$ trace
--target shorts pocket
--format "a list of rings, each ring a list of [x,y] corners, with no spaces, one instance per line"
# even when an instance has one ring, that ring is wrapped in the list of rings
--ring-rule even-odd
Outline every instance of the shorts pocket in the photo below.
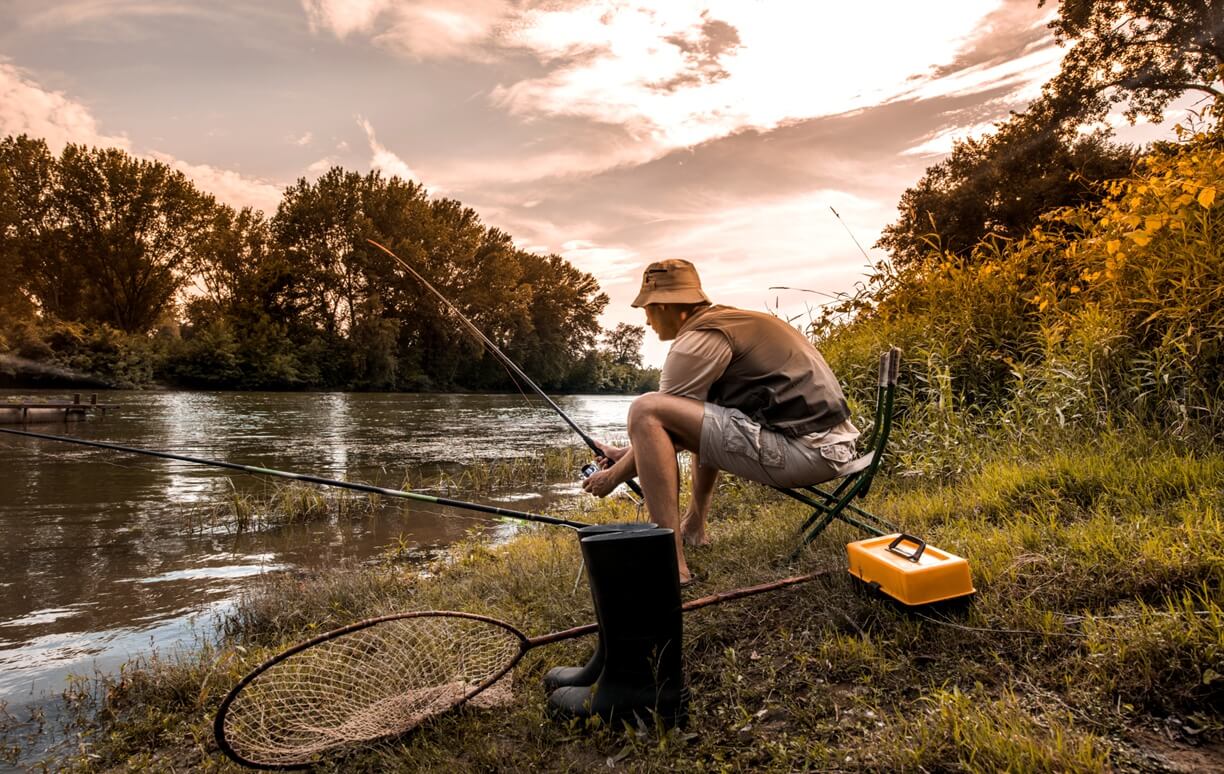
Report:
[[[725,450],[730,453],[737,454],[755,459],[759,459],[760,428],[754,423],[741,413],[730,413],[724,430],[723,445]]]
[[[759,436],[760,463],[766,467],[783,468],[786,462],[786,440],[779,433],[762,430]]]
[[[848,462],[855,457],[855,451],[853,445],[847,442],[843,442],[820,447],[819,450],[821,456],[828,461],[841,464]]]

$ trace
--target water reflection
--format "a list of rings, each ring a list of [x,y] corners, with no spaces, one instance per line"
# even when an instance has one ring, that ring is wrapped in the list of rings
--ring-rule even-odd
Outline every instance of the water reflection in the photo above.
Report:
[[[45,688],[57,689],[67,670],[110,669],[134,653],[181,641],[190,631],[189,614],[225,609],[253,576],[276,569],[328,567],[347,560],[366,560],[390,545],[438,547],[462,537],[475,526],[500,536],[512,533],[516,525],[445,507],[384,500],[373,513],[340,523],[319,522],[258,534],[232,535],[223,530],[189,529],[203,511],[231,493],[271,492],[269,480],[189,464],[0,435],[0,701],[25,701]],[[468,465],[576,443],[572,432],[545,406],[528,404],[521,396],[137,392],[100,393],[99,401],[120,406],[113,417],[83,424],[34,426],[30,429],[395,487]],[[630,397],[568,397],[557,400],[576,422],[597,438],[621,438]],[[504,493],[484,499],[536,511],[557,497],[580,495],[574,481],[541,491]]]

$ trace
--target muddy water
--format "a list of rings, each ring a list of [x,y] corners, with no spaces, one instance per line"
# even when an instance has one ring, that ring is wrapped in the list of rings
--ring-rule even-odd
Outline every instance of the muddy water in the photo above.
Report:
[[[16,708],[61,689],[68,674],[111,670],[135,654],[190,645],[258,574],[296,568],[316,569],[375,557],[391,545],[439,549],[473,529],[512,532],[515,526],[476,514],[406,501],[383,501],[372,514],[337,523],[330,521],[236,536],[225,529],[199,529],[200,520],[231,492],[268,493],[272,485],[265,479],[187,464],[0,434],[0,702]],[[394,487],[498,459],[576,443],[575,437],[550,410],[518,396],[278,393],[100,392],[98,401],[119,406],[108,418],[83,423],[30,425],[28,429]],[[560,406],[596,438],[622,435],[630,397],[559,397]],[[579,496],[575,478],[532,490],[455,497],[537,511],[559,497]],[[48,392],[38,398],[66,397]]]

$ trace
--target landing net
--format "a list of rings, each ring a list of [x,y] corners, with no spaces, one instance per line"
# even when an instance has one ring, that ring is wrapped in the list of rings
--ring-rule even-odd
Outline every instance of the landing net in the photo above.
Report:
[[[289,768],[309,765],[322,753],[342,746],[401,734],[469,699],[480,700],[476,695],[508,672],[525,652],[526,638],[504,622],[469,614],[432,611],[376,619],[333,632],[299,646],[267,662],[236,687],[223,704],[216,720],[217,739],[224,751],[240,763],[263,768]]]

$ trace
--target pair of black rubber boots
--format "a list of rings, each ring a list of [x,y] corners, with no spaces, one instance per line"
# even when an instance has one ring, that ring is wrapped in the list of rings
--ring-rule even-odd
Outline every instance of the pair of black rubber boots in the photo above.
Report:
[[[683,725],[687,720],[688,693],[683,672],[681,600],[673,532],[650,523],[591,525],[578,531],[599,629],[597,649],[584,667],[558,667],[548,672],[544,679],[550,713],[559,718],[587,718],[597,716],[609,723],[623,721],[653,725],[656,718],[666,726]]]

